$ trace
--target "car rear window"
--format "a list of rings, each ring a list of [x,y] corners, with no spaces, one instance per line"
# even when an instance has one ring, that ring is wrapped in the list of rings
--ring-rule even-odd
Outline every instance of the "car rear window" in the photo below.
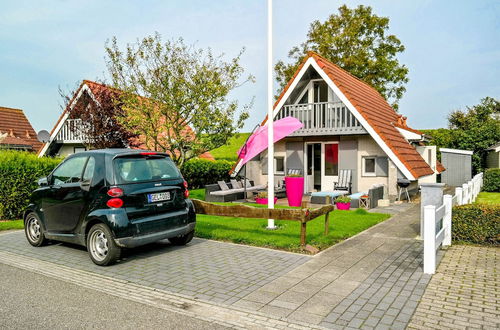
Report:
[[[133,156],[129,157],[119,157],[114,160],[114,164],[117,183],[125,183],[160,180],[179,178],[181,175],[178,169],[170,158],[161,156],[145,157],[136,157]]]

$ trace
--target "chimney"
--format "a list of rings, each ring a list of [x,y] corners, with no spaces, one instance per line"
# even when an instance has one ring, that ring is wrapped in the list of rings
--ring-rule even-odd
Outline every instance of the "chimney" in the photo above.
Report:
[[[12,129],[10,129],[9,136],[11,137],[15,137]]]
[[[31,137],[27,129],[26,131],[26,138],[30,139]]]

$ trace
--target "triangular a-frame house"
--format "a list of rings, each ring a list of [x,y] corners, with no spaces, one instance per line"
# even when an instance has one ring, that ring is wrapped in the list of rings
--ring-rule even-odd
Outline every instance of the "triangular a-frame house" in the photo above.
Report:
[[[437,173],[443,170],[436,158],[436,147],[425,145],[425,137],[422,133],[407,126],[406,118],[396,112],[374,88],[317,54],[311,51],[303,61],[278,98],[274,106],[274,120],[289,116],[297,118],[304,124],[303,128],[275,144],[275,175],[278,181],[288,173],[302,173],[305,178],[305,192],[332,190],[341,170],[352,170],[352,192],[365,192],[375,184],[383,184],[387,186],[390,197],[395,197],[398,179],[403,178],[410,180],[416,189],[418,182],[435,182]],[[246,169],[249,177],[258,183],[265,183],[267,179],[267,155],[264,151],[260,156],[249,162]],[[240,172],[241,164],[239,159],[233,171]],[[261,125],[266,125],[268,120],[264,120]]]

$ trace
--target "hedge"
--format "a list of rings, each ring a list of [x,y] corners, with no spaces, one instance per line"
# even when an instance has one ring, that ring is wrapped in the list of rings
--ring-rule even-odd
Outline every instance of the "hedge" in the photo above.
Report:
[[[0,219],[18,219],[22,217],[23,211],[28,204],[30,195],[33,190],[37,188],[37,180],[42,177],[47,176],[52,170],[62,160],[53,158],[38,158],[36,154],[17,151],[0,150]]]
[[[487,169],[484,174],[483,182],[484,184],[482,189],[483,191],[492,192],[500,192],[500,168],[494,168],[490,169]]]
[[[229,173],[234,163],[229,161],[223,160],[213,161],[205,159],[193,159],[188,161],[181,167],[181,171],[191,190],[192,189],[202,188],[208,184],[213,184],[219,181],[229,181],[230,177]]]
[[[500,245],[500,206],[496,205],[476,204],[469,204],[460,206],[454,207],[452,213],[452,237],[454,241],[458,241],[486,245]]]

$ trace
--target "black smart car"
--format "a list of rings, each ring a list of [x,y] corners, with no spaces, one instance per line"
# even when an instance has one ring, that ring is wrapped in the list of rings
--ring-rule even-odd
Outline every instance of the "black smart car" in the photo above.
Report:
[[[193,237],[196,218],[193,203],[188,197],[187,183],[173,162],[167,154],[149,151],[125,149],[106,149],[83,152],[69,156],[45,178],[39,180],[39,188],[32,193],[31,201],[24,214],[25,233],[30,245],[41,246],[49,240],[62,241],[86,246],[92,261],[98,265],[107,265],[113,263],[120,257],[121,249],[135,247],[168,238],[171,243],[177,245],[186,245]]]

